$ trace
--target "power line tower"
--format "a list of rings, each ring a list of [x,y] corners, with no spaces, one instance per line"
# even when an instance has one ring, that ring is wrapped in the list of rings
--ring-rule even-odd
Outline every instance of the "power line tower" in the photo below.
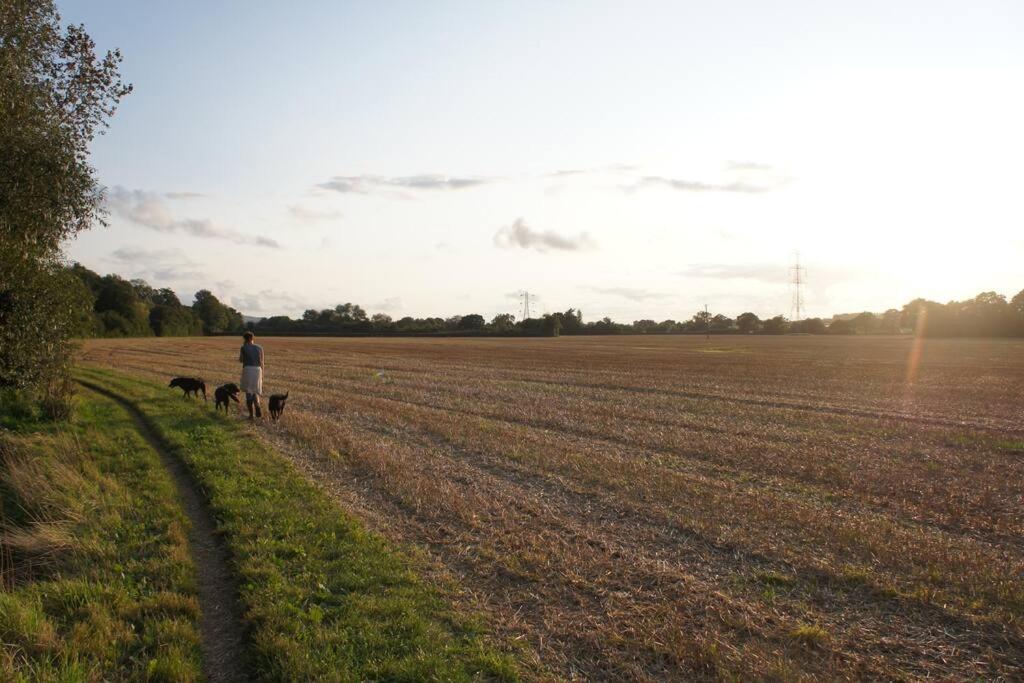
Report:
[[[806,269],[801,266],[799,250],[795,254],[795,260],[794,265],[790,267],[792,294],[792,308],[793,322],[798,321],[803,319],[804,303],[804,288],[806,281]]]
[[[522,319],[525,320],[530,318],[530,303],[536,303],[537,297],[525,290],[521,290],[519,294],[521,300],[522,312]]]

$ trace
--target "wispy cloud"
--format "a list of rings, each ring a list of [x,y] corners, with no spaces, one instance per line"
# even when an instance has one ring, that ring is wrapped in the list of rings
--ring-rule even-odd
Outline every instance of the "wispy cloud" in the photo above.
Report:
[[[205,197],[206,195],[202,193],[190,192],[166,192],[163,196],[169,199],[176,200],[185,200]]]
[[[569,169],[565,170],[560,170],[544,174],[544,177],[553,178],[561,178],[575,176],[587,173],[588,171],[580,169]]]
[[[308,304],[301,298],[284,291],[266,289],[256,292],[248,292],[230,295],[230,304],[245,315],[268,315],[291,314],[308,308]],[[219,284],[234,287],[233,282]]]
[[[494,236],[494,243],[499,247],[505,249],[532,249],[543,252],[550,250],[567,251],[582,251],[595,248],[595,244],[586,231],[575,236],[564,236],[552,231],[538,231],[529,227],[522,218],[517,218],[512,225],[500,228]]]
[[[199,238],[226,240],[238,244],[271,248],[279,248],[279,244],[274,240],[262,236],[245,234],[218,226],[212,220],[191,218],[179,219],[174,217],[159,194],[137,190],[129,190],[118,185],[107,194],[107,206],[114,215],[121,217],[137,225],[165,233],[185,233]]]
[[[754,184],[740,181],[723,183],[712,183],[659,176],[645,176],[635,185],[623,188],[629,191],[635,190],[641,187],[658,186],[665,186],[677,191],[692,192],[715,192],[755,194],[769,192],[775,188],[769,185]]]
[[[325,182],[317,185],[318,188],[346,194],[369,194],[376,191],[389,190],[422,190],[426,191],[467,189],[493,182],[494,179],[474,177],[459,177],[437,174],[423,174],[410,176],[398,176],[394,177],[373,175],[343,176],[336,176]]]
[[[578,168],[574,168],[554,171],[543,174],[542,177],[547,178],[565,178],[574,176],[585,175],[615,174],[630,173],[636,171],[638,167],[630,164],[617,163],[598,167]]]
[[[393,312],[402,308],[403,304],[401,297],[387,297],[382,301],[377,303],[371,307],[371,311],[388,312]]]
[[[774,167],[772,165],[763,163],[747,161],[728,161],[725,165],[725,170],[730,171],[743,171],[766,172],[770,172],[774,171]]]
[[[692,264],[677,273],[679,276],[720,280],[744,280],[769,285],[782,286],[790,282],[792,272],[789,263],[783,261],[776,263],[758,263],[718,264],[712,263]],[[806,282],[815,290],[821,292],[835,285],[853,282],[878,281],[885,276],[872,266],[851,267],[846,265],[819,263],[811,266],[804,274]]]
[[[656,299],[661,299],[668,298],[670,294],[640,288],[622,287],[589,287],[590,290],[601,294],[621,297],[632,301],[639,302]]]
[[[715,279],[741,279],[752,280],[769,283],[783,283],[788,281],[789,273],[785,265],[760,263],[744,264],[718,264],[705,263],[701,264],[690,264],[678,274],[688,277]]]
[[[132,247],[122,247],[112,252],[108,259],[117,263],[119,269],[129,269],[132,275],[150,280],[156,287],[164,283],[203,278],[208,274],[200,263],[190,258],[179,249],[159,249],[151,250]]]
[[[333,221],[339,220],[342,216],[341,212],[332,210],[320,210],[314,209],[301,205],[289,205],[287,208],[288,214],[291,218],[301,223],[310,224]]]

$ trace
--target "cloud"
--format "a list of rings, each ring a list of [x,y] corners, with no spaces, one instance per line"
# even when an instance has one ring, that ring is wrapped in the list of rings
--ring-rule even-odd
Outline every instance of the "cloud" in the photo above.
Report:
[[[678,273],[683,276],[716,279],[739,279],[754,280],[769,283],[784,283],[789,281],[789,272],[786,265],[780,264],[691,264]]]
[[[276,290],[265,289],[257,292],[248,292],[230,296],[231,306],[243,313],[249,315],[257,314],[262,315],[269,315],[290,314],[310,307],[306,301],[287,292]]]
[[[624,188],[631,191],[644,186],[666,186],[678,191],[693,192],[717,192],[754,194],[768,192],[775,188],[765,185],[757,185],[740,181],[725,183],[710,183],[658,176],[646,176],[641,179],[637,185]]]
[[[494,181],[492,179],[473,177],[455,177],[437,174],[425,174],[421,175],[391,177],[371,175],[347,176],[335,176],[326,182],[318,184],[318,188],[329,190],[345,194],[368,194],[372,192],[384,190],[457,190],[479,186]]]
[[[500,228],[494,236],[494,243],[499,247],[505,249],[521,248],[526,249],[533,249],[543,252],[550,250],[571,251],[581,251],[594,248],[595,244],[585,231],[574,237],[566,237],[552,231],[546,231],[542,232],[534,230],[527,225],[522,218],[517,218],[512,225]]]
[[[311,224],[323,221],[332,221],[339,220],[342,215],[339,211],[312,209],[308,207],[300,205],[289,205],[287,209],[289,216],[300,223]]]
[[[401,297],[389,297],[371,307],[371,310],[383,312],[393,312],[402,308],[403,304]]]
[[[640,288],[620,287],[589,287],[590,290],[598,293],[622,297],[632,301],[638,302],[655,299],[661,299],[668,298],[670,295],[666,293],[653,291]]]
[[[772,165],[762,163],[746,161],[728,161],[725,166],[726,171],[746,171],[769,172],[775,171]]]
[[[163,196],[169,199],[176,200],[184,200],[189,199],[202,198],[206,196],[205,194],[193,192],[166,192]]]
[[[787,262],[773,263],[721,264],[691,264],[677,274],[688,277],[725,280],[745,280],[774,285],[781,285],[789,283],[792,275],[791,264]],[[840,264],[818,264],[805,274],[807,284],[818,289],[825,289],[841,283],[871,281],[878,280],[881,274],[871,267],[852,267]]]
[[[120,268],[130,268],[133,275],[157,282],[177,281],[207,277],[207,272],[201,264],[191,259],[179,249],[162,249],[150,250],[131,247],[122,247],[112,252],[108,258],[118,263]]]
[[[562,178],[581,175],[613,174],[630,173],[637,170],[637,166],[629,164],[617,163],[598,167],[580,168],[560,170],[546,173],[540,176],[546,178]]]
[[[137,225],[161,232],[170,233],[182,232],[199,238],[225,240],[239,244],[271,248],[279,248],[279,244],[274,240],[262,236],[245,234],[218,226],[208,219],[177,219],[173,217],[159,194],[137,190],[129,190],[118,185],[109,192],[106,199],[107,205],[111,212]]]
[[[560,170],[544,174],[544,177],[553,178],[569,177],[570,176],[580,175],[588,172],[589,171],[578,169],[569,169],[567,170]]]

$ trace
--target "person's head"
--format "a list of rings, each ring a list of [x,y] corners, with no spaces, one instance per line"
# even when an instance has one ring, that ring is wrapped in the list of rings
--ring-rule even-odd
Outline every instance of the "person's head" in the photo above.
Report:
[[[246,330],[243,335],[243,338],[246,343],[250,343],[254,340],[254,336],[253,332]]]

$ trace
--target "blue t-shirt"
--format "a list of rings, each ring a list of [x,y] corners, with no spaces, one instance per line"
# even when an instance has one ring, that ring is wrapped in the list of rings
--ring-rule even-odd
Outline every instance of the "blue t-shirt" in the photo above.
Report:
[[[262,357],[262,349],[259,345],[252,343],[247,343],[242,345],[240,355],[243,366],[260,366]]]

